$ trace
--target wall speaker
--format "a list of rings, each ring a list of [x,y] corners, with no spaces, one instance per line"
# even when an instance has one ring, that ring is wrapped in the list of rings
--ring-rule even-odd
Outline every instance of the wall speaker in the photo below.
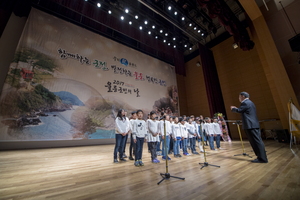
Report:
[[[300,52],[300,34],[298,34],[292,38],[288,40],[291,48],[293,52]]]
[[[290,137],[289,133],[287,129],[277,129],[279,130],[275,130],[277,137],[278,142],[281,143],[289,143],[290,141]]]

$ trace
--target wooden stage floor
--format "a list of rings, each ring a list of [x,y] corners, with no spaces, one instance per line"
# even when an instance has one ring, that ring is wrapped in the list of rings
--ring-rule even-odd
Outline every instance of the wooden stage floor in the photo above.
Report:
[[[82,200],[87,199],[99,199],[104,200],[119,199],[123,200],[128,199],[148,200],[173,199],[187,200],[192,199],[198,200],[203,199],[264,199],[269,200],[281,199],[285,200],[292,199],[300,199],[300,167],[299,150],[295,147],[295,155],[291,151],[288,144],[284,144],[273,141],[265,141],[269,163],[251,163],[248,157],[233,155],[242,153],[240,141],[229,143],[222,142],[223,150],[213,152],[208,150],[207,162],[211,164],[220,165],[220,168],[208,166],[200,170],[199,162],[204,162],[203,154],[179,158],[173,158],[169,163],[169,171],[171,175],[185,178],[185,180],[170,179],[163,181],[159,186],[157,182],[161,180],[160,173],[165,173],[165,162],[163,161],[159,164],[151,164],[150,156],[144,144],[143,160],[146,166],[136,168],[131,161],[113,164],[113,153],[114,145],[107,145],[26,150],[0,151],[0,199],[53,199],[57,200],[74,199]],[[244,141],[246,152],[253,156],[248,141]]]

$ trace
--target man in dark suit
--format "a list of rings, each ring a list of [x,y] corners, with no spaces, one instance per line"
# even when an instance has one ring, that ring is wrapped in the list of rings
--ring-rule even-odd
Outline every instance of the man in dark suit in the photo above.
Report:
[[[241,92],[239,96],[239,100],[241,103],[240,107],[238,108],[234,106],[231,106],[231,111],[239,113],[241,113],[242,117],[243,129],[244,129],[246,133],[250,143],[257,157],[257,159],[251,161],[251,162],[258,163],[267,163],[268,161],[266,154],[265,147],[261,137],[260,128],[259,122],[256,113],[256,109],[255,105],[249,98],[249,94],[246,92]]]

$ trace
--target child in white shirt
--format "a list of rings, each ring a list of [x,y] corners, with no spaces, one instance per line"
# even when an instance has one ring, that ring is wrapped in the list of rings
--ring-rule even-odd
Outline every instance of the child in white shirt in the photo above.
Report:
[[[148,135],[147,139],[149,146],[149,151],[150,149],[152,163],[157,163],[161,162],[157,159],[157,153],[156,151],[157,147],[157,143],[159,140],[159,124],[160,122],[156,120],[156,113],[153,111],[151,111],[150,114],[150,119],[147,120]]]
[[[135,161],[134,165],[137,166],[144,166],[144,164],[142,161],[142,156],[144,140],[147,141],[146,139],[147,133],[146,123],[143,118],[143,111],[138,109],[137,114],[138,119],[134,122],[132,135],[135,143],[136,143]]]

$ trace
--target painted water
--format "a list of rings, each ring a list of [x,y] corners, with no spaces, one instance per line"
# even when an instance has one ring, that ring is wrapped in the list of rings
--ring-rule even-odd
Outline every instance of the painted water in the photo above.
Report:
[[[71,117],[73,113],[77,106],[73,106],[73,110],[68,110],[61,112],[46,112],[47,116],[40,116],[39,119],[43,122],[38,125],[31,125],[25,126],[18,128],[11,128],[1,123],[0,130],[0,141],[34,141],[57,140],[74,140],[73,136],[76,132],[75,128],[71,125]],[[103,139],[114,138],[115,134],[114,130],[109,130],[97,129],[96,132],[89,134],[85,133],[85,137],[89,139]]]

